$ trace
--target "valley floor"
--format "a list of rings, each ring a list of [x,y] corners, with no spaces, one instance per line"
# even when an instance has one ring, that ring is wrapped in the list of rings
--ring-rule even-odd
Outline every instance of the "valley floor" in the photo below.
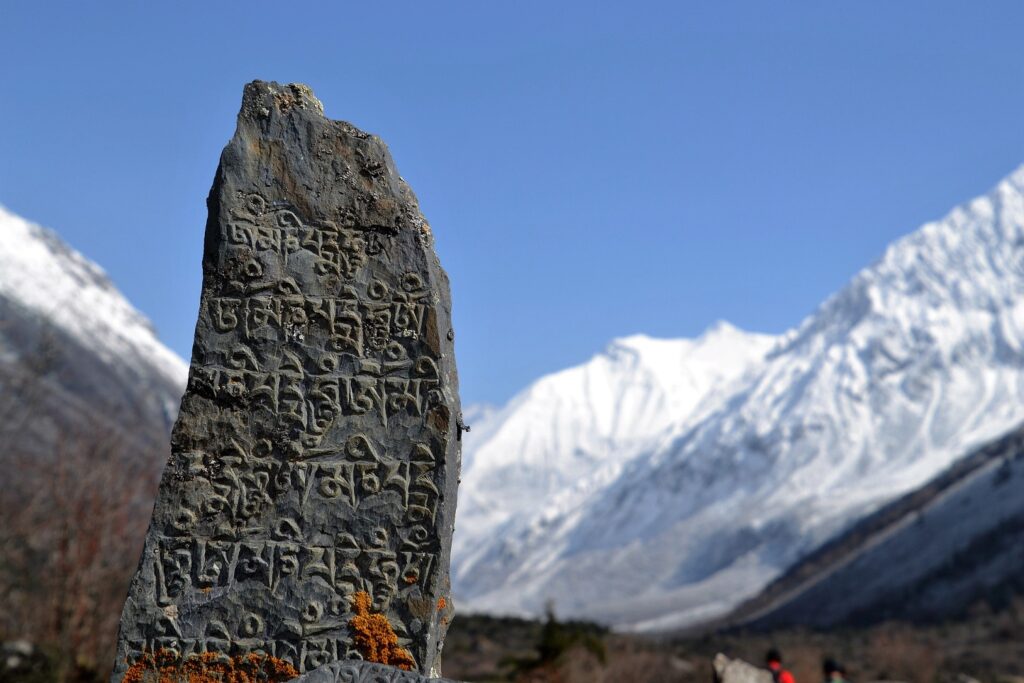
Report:
[[[822,680],[821,663],[826,656],[845,664],[850,682],[859,683],[871,681],[902,681],[916,683],[1024,683],[1024,597],[995,612],[983,605],[961,620],[926,626],[895,622],[857,629],[816,631],[794,629],[769,632],[737,632],[697,636],[664,636],[659,638],[609,633],[591,625],[471,616],[456,617],[449,632],[444,651],[444,674],[457,680],[580,683],[643,683],[682,682],[707,683],[712,680],[711,660],[718,652],[759,665],[768,647],[779,647],[798,683],[817,683]]]

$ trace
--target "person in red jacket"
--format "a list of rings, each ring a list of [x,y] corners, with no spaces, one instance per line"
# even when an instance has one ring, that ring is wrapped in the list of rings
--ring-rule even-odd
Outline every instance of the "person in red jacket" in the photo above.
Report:
[[[772,674],[774,683],[796,683],[793,674],[782,667],[782,657],[778,649],[772,648],[767,653],[765,659],[768,668]]]

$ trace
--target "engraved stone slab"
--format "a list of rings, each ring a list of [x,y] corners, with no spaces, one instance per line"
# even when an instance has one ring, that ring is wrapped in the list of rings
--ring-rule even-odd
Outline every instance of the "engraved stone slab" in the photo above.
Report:
[[[356,661],[343,661],[331,663],[307,673],[296,679],[294,683],[457,683],[447,678],[430,678],[417,673],[382,665]]]
[[[452,610],[448,574],[460,457],[461,424],[447,278],[433,252],[431,231],[382,141],[343,122],[328,120],[308,87],[256,81],[246,86],[235,135],[224,150],[209,199],[203,263],[203,287],[189,380],[143,553],[123,611],[113,682],[145,657],[175,657],[189,663],[256,654],[280,668],[306,672],[333,661],[360,657],[438,676],[440,650]]]

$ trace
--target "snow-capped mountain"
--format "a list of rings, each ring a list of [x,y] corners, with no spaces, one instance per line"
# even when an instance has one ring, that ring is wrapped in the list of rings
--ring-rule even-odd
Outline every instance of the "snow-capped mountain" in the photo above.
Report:
[[[682,415],[654,445],[628,457],[618,473],[601,470],[571,482],[582,493],[565,504],[557,495],[532,508],[529,522],[506,527],[501,513],[491,513],[488,528],[472,528],[472,557],[459,560],[454,587],[464,609],[499,612],[538,612],[549,599],[561,614],[591,618],[631,629],[673,628],[717,617],[758,591],[800,557],[877,507],[925,483],[975,446],[1001,435],[1024,419],[1024,167],[989,192],[893,244],[879,261],[862,271],[725,390],[704,398],[699,416]],[[508,446],[490,457],[501,462],[496,472],[539,457],[531,439],[538,428],[563,435],[562,458],[548,468],[559,472],[576,448],[571,442],[589,440],[589,434],[546,426],[550,411],[534,415],[532,422],[505,425],[520,398],[496,414],[482,435],[505,433]],[[459,499],[474,499],[481,479],[470,479]],[[680,367],[658,367],[649,374],[670,378]],[[481,467],[483,449],[471,453],[470,468]]]
[[[43,405],[34,406],[37,430],[44,417],[50,432],[60,433],[74,425],[85,428],[97,422],[116,427],[124,434],[166,444],[166,437],[175,416],[187,376],[187,364],[158,340],[150,322],[128,302],[99,267],[63,242],[54,232],[23,219],[0,207],[0,386],[7,397],[25,405],[29,399],[13,395],[31,391]]]
[[[521,534],[528,529],[544,525],[555,510],[573,508],[595,488],[618,475],[626,461],[655,447],[671,428],[698,416],[750,368],[758,365],[778,339],[771,336],[744,332],[724,322],[718,322],[697,339],[664,340],[638,335],[616,340],[586,363],[542,378],[511,400],[505,408],[470,407],[464,419],[473,429],[464,438],[462,479],[453,552],[453,580],[457,591],[472,592],[480,568],[495,562],[493,539]]]

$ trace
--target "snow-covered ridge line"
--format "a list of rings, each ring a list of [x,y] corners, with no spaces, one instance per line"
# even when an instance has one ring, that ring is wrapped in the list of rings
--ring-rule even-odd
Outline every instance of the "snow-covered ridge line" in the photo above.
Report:
[[[126,358],[142,360],[158,369],[167,380],[183,388],[189,367],[183,360],[159,341],[149,320],[139,313],[116,288],[101,268],[65,243],[53,231],[25,220],[0,206],[0,294],[43,317],[83,342],[110,364]]]
[[[744,332],[721,320],[696,339],[658,339],[639,334],[616,339],[587,362],[539,379],[501,408],[477,409],[472,431],[464,437],[463,474],[453,560],[455,591],[471,590],[477,572],[503,552],[501,545],[523,535],[543,534],[549,520],[571,512],[594,490],[614,479],[630,459],[655,447],[676,426],[703,413],[716,396],[761,360],[778,341],[774,336]]]

